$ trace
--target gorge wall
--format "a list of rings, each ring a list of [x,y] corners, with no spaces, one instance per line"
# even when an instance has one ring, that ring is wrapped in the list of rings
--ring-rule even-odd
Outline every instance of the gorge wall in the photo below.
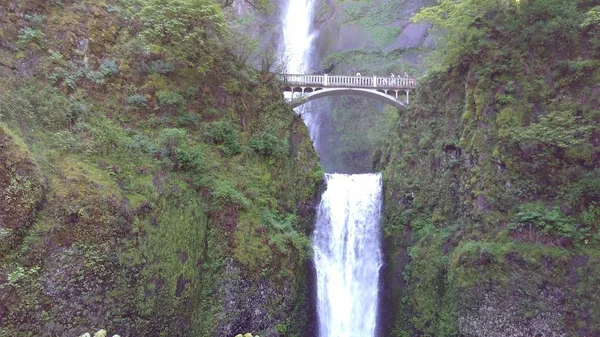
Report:
[[[248,56],[271,63],[232,40],[222,8],[211,1],[199,1],[206,17],[190,2],[158,1],[37,1],[2,1],[0,11],[0,336],[58,335],[76,336],[103,328],[120,336],[230,336],[251,331],[266,336],[310,336],[311,312],[308,262],[314,211],[323,174],[303,122],[283,102],[274,76],[245,66]],[[155,31],[157,20],[175,30]]]
[[[384,234],[387,265],[384,284],[383,327],[386,336],[594,336],[600,334],[599,282],[600,278],[599,224],[600,180],[599,95],[598,26],[587,21],[597,2],[532,0],[501,4],[464,1],[465,6],[450,6],[439,12],[432,11],[423,16],[446,28],[444,55],[437,55],[437,64],[420,84],[417,99],[408,111],[402,114],[375,163],[384,172],[385,206]]]

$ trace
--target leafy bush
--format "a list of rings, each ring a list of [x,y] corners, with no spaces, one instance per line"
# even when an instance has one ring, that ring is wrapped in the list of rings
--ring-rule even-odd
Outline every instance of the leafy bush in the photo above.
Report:
[[[47,18],[47,16],[45,15],[35,14],[31,15],[27,14],[23,17],[30,23],[36,25],[43,23]]]
[[[200,126],[201,122],[200,118],[196,113],[188,112],[188,113],[181,114],[183,115],[177,117],[175,121],[175,125],[179,127],[183,127],[196,128]]]
[[[181,169],[193,172],[196,175],[200,174],[205,172],[207,166],[206,163],[206,154],[204,150],[201,146],[197,145],[198,146],[177,148],[175,152],[175,158],[177,162],[178,167]]]
[[[238,206],[236,207],[246,208],[250,206],[251,204],[244,194],[236,189],[234,184],[232,181],[224,179],[217,179],[215,183],[212,195],[215,206],[220,207],[227,205]]]
[[[99,69],[99,73],[100,71],[104,76],[108,76],[116,74],[118,71],[118,67],[115,61],[111,60],[105,60],[101,65]]]
[[[72,121],[71,116],[71,104],[68,97],[58,90],[51,87],[45,87],[41,88],[33,86],[28,86],[9,92],[4,95],[0,95],[0,115],[6,121],[23,123],[23,125],[41,125],[52,130],[58,130],[69,126]]]
[[[162,60],[158,60],[150,63],[150,71],[154,73],[161,74],[167,74],[172,72],[175,70],[172,64],[169,62]]]
[[[39,266],[35,266],[31,268],[25,268],[19,265],[15,270],[7,275],[7,284],[12,287],[18,288],[23,280],[29,277],[32,277],[38,274],[40,268]]]
[[[29,27],[25,27],[20,30],[18,34],[18,39],[17,43],[20,45],[25,45],[36,42],[36,43],[40,41],[45,36],[43,32],[42,31],[38,29],[34,29]]]
[[[183,96],[175,92],[166,90],[168,91],[158,91],[157,95],[160,105],[166,108],[171,109],[180,110],[184,107],[186,102]]]
[[[171,128],[162,130],[159,135],[157,141],[159,147],[159,151],[162,157],[172,157],[175,153],[175,149],[186,143],[187,133],[185,130]]]
[[[544,233],[553,236],[568,238],[579,240],[583,239],[582,235],[576,231],[576,225],[574,219],[563,214],[558,207],[548,209],[541,203],[530,203],[519,206],[519,211],[508,225],[508,228],[515,231],[522,231],[528,227],[532,227]]]
[[[138,155],[141,153],[150,154],[156,152],[157,149],[155,145],[149,137],[145,135],[141,134],[136,134],[132,136],[131,142],[127,146],[131,153]]]
[[[215,58],[215,52],[221,45],[221,39],[227,35],[227,25],[223,11],[218,4],[210,0],[149,0],[144,2],[138,15],[143,26],[140,36],[151,45],[153,50],[165,53],[168,57],[179,61],[183,61],[196,68],[201,74],[209,70]]]
[[[286,154],[287,146],[285,142],[269,131],[266,131],[261,134],[253,136],[250,140],[249,145],[250,148],[257,152],[267,156],[282,156]]]
[[[224,154],[229,156],[238,154],[242,152],[242,148],[239,142],[238,130],[230,123],[222,121],[216,121],[208,124],[205,131],[205,137],[210,141],[214,143],[219,145],[218,147]]]
[[[285,216],[280,216],[270,211],[265,209],[261,214],[262,221],[269,231],[270,243],[276,247],[279,252],[287,255],[291,254],[300,261],[302,261],[310,257],[311,247],[309,238],[304,234],[297,231],[293,228],[297,221],[297,216],[294,214],[288,214]]]
[[[543,144],[550,145],[561,148],[567,148],[586,144],[587,138],[593,129],[593,125],[589,125],[582,117],[576,115],[573,111],[563,110],[554,110],[545,115],[540,117],[539,122],[531,125],[527,127],[517,128],[513,131],[512,136],[513,141],[521,143]]]
[[[147,100],[145,96],[140,94],[137,94],[127,97],[126,102],[129,105],[140,108],[148,106],[147,105]]]
[[[86,79],[87,79],[99,85],[104,84],[104,80],[105,76],[102,72],[98,71],[93,71],[89,70],[84,72]]]

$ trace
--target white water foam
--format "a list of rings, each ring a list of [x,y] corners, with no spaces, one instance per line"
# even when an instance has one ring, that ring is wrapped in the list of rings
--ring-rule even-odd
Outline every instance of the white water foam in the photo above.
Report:
[[[327,189],[324,193],[318,211],[314,243],[314,255],[317,277],[319,331],[320,337],[373,337],[375,332],[378,302],[378,287],[379,271],[382,265],[380,229],[381,195],[381,174],[346,175],[342,174],[326,174]]]

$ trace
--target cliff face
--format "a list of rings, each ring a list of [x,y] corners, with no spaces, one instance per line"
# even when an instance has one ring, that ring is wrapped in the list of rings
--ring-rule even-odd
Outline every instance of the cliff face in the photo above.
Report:
[[[118,1],[53,2],[53,1],[4,2],[0,6],[0,209],[0,324],[3,336],[46,335],[77,335],[101,328],[125,336],[230,336],[251,331],[266,336],[310,334],[311,319],[308,260],[312,219],[322,173],[303,122],[284,103],[273,76],[245,67],[242,54],[229,48],[227,34],[216,30],[201,36],[193,29],[181,31],[191,38],[178,40],[175,33],[168,43],[143,37],[152,35],[152,15],[170,1],[145,2],[157,6],[150,11],[144,5]],[[212,30],[223,22],[199,20]],[[221,40],[202,40],[212,34],[224,34]],[[216,11],[211,20],[221,18],[220,7],[209,7]]]
[[[384,236],[387,263],[383,284],[383,323],[386,336],[566,336],[597,336],[600,332],[599,282],[600,276],[599,241],[600,163],[598,79],[600,75],[596,37],[598,28],[585,22],[594,3],[590,1],[569,2],[536,0],[505,5],[492,4],[487,8],[472,7],[472,13],[480,12],[460,31],[450,29],[447,39],[462,38],[463,46],[449,45],[436,70],[419,85],[417,101],[399,119],[393,133],[375,161],[384,172],[385,200]],[[445,10],[449,21],[461,11],[451,6]]]

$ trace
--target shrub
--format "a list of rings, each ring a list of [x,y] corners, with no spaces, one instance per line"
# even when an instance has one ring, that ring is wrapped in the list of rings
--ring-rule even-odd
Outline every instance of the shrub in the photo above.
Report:
[[[212,0],[149,0],[143,2],[138,15],[143,26],[140,36],[150,44],[153,50],[162,51],[169,57],[179,61],[183,61],[196,67],[199,72],[204,73],[210,69],[215,57],[215,52],[221,45],[222,38],[227,35],[227,25],[224,14],[220,6]]]
[[[194,146],[192,147],[187,147],[177,148],[175,151],[175,159],[177,162],[177,166],[181,169],[194,172],[196,174],[203,173],[206,169],[206,155],[203,149],[199,146]]]
[[[263,224],[268,228],[269,232],[270,243],[276,247],[279,252],[288,255],[295,255],[295,258],[301,261],[308,258],[310,255],[310,241],[308,237],[302,233],[297,231],[293,228],[297,221],[297,216],[294,214],[288,214],[283,217],[276,214],[268,210],[263,210],[261,217]]]
[[[229,156],[238,154],[242,152],[242,148],[239,142],[238,130],[230,123],[222,121],[214,122],[208,124],[205,131],[205,137],[210,141],[218,145],[218,147],[224,154]]]
[[[85,73],[85,77],[89,80],[99,85],[104,84],[104,80],[105,76],[102,72],[98,71],[86,71]]]
[[[33,86],[28,86],[0,96],[0,113],[6,121],[23,123],[33,125],[41,125],[52,130],[58,130],[69,126],[72,121],[70,115],[72,113],[69,100],[63,93],[56,89],[51,87],[47,87],[41,88]]]
[[[20,30],[18,34],[18,39],[17,43],[21,45],[25,45],[36,42],[36,43],[40,41],[45,35],[44,34],[41,30],[37,29],[33,29],[29,27],[25,27]]]
[[[12,287],[19,288],[21,281],[29,277],[37,275],[40,269],[39,265],[31,268],[26,269],[19,265],[15,270],[7,275],[7,284]]]
[[[175,121],[175,125],[179,127],[183,127],[196,128],[200,126],[201,122],[200,118],[199,117],[196,113],[189,112],[181,115],[182,116],[177,117]]]
[[[186,102],[184,97],[176,92],[170,91],[159,91],[157,94],[160,105],[166,108],[171,109],[180,110],[184,107]]]
[[[126,102],[129,105],[140,108],[148,106],[147,105],[147,100],[145,96],[140,94],[137,94],[127,97]]]
[[[244,194],[236,189],[233,183],[229,180],[216,180],[212,194],[214,204],[218,207],[221,207],[227,205],[231,205],[240,207],[245,208],[249,207],[251,204]]]
[[[522,231],[528,227],[532,227],[546,234],[557,237],[562,237],[577,240],[583,239],[581,233],[577,233],[574,219],[563,214],[558,207],[548,209],[541,203],[528,203],[519,207],[519,212],[514,216],[513,220],[509,223],[508,228],[514,231]]]
[[[161,131],[158,137],[159,153],[164,157],[172,157],[175,153],[175,149],[181,145],[185,144],[187,133],[185,130],[171,128],[169,129],[165,129]]]
[[[167,74],[174,71],[174,69],[173,65],[169,62],[162,60],[159,60],[151,62],[150,67],[150,71],[154,73],[161,74]]]
[[[115,61],[109,60],[105,60],[101,65],[99,69],[99,73],[100,71],[104,76],[108,76],[116,74],[118,71],[118,67]]]
[[[281,156],[285,155],[287,148],[287,144],[271,132],[265,130],[262,134],[253,136],[250,140],[249,145],[250,148],[257,152],[267,156]]]
[[[132,139],[127,146],[131,153],[137,154],[144,153],[148,154],[156,152],[157,149],[155,145],[149,137],[145,135],[141,134],[134,134]]]
[[[46,15],[34,14],[33,15],[25,14],[24,17],[28,22],[34,25],[37,25],[43,23],[47,18],[47,16]]]

